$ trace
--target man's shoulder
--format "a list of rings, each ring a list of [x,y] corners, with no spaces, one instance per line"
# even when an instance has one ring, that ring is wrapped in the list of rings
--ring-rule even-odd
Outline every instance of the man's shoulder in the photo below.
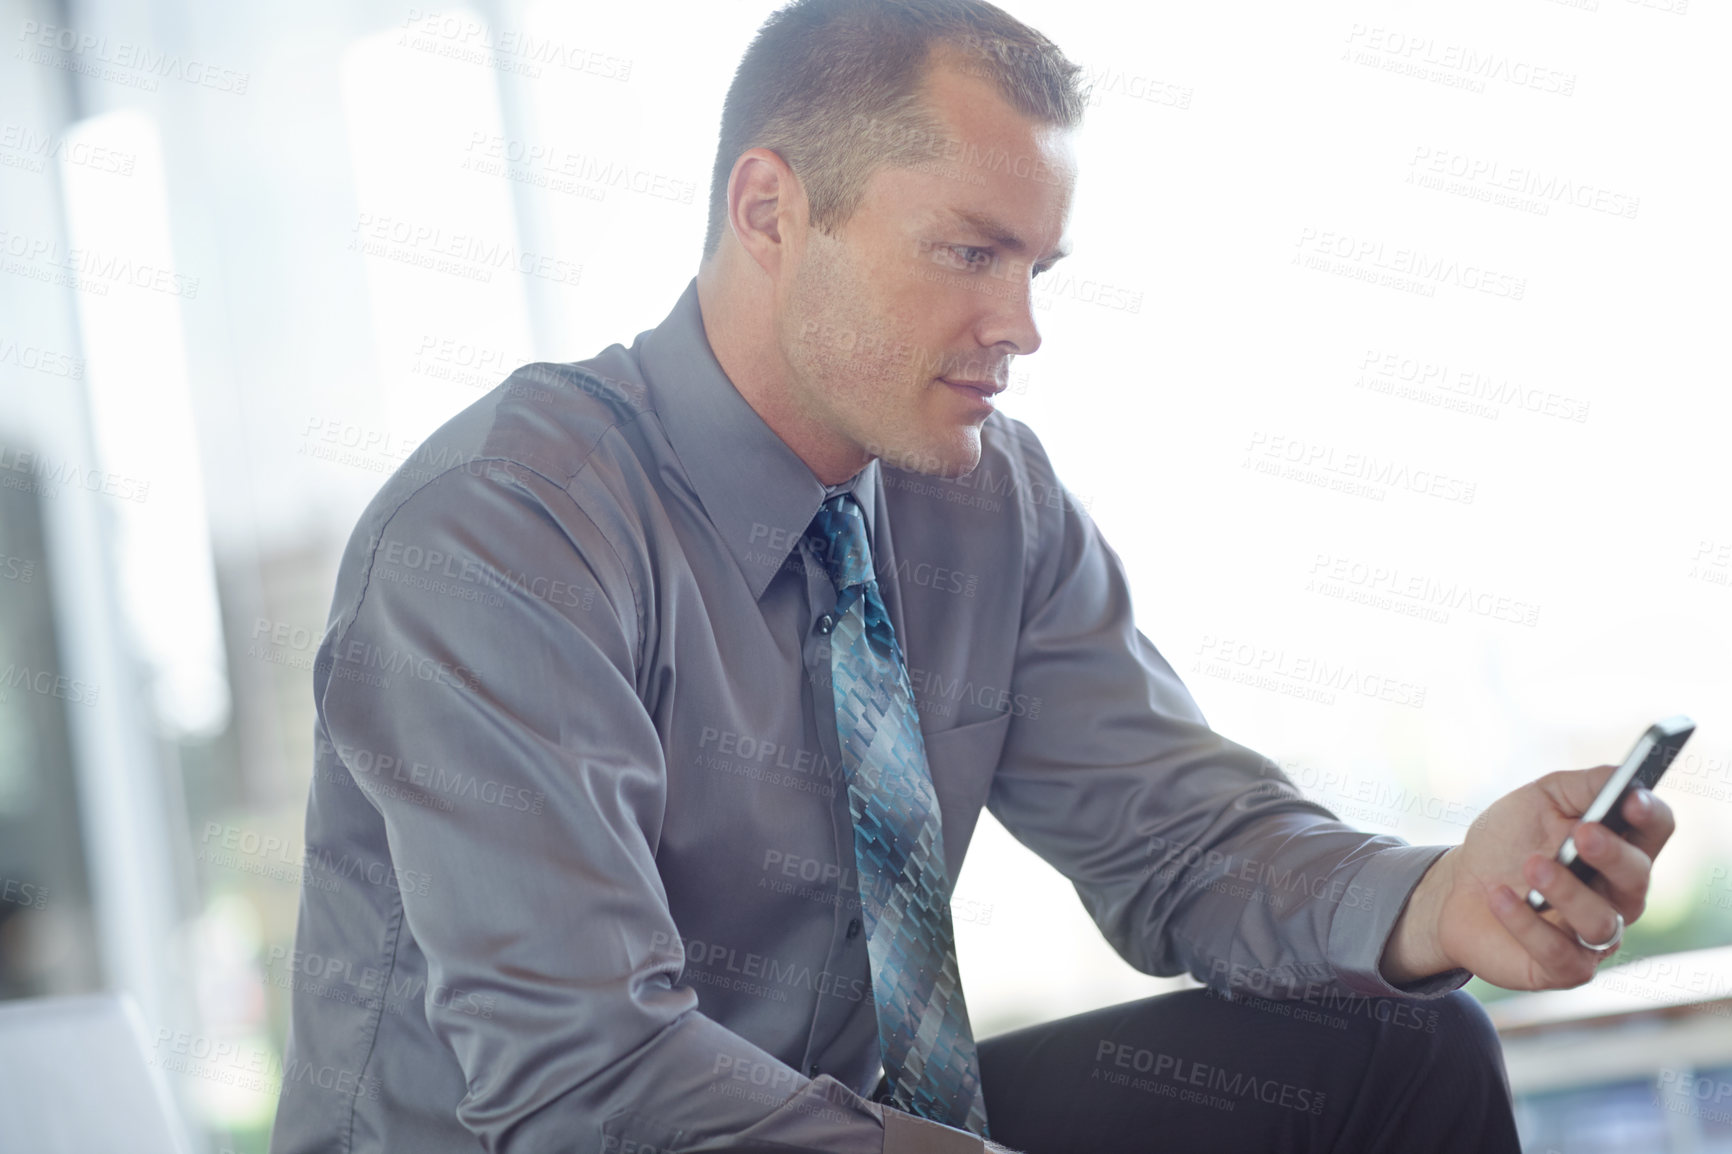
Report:
[[[417,492],[436,479],[455,473],[484,478],[500,466],[538,474],[558,489],[567,489],[585,469],[601,460],[629,469],[636,455],[629,437],[612,436],[631,429],[648,409],[647,390],[628,351],[616,345],[587,360],[567,363],[536,362],[520,366],[498,385],[449,418],[407,455],[370,503],[361,521],[387,519]]]
[[[377,548],[388,539],[430,551],[435,545],[412,539],[497,535],[504,517],[524,551],[538,547],[523,537],[539,527],[581,553],[591,566],[617,567],[615,545],[630,533],[644,511],[631,507],[654,489],[646,480],[655,468],[638,423],[648,409],[646,386],[628,351],[616,345],[583,362],[526,364],[447,420],[406,456],[358,517],[340,563],[333,621],[360,597]]]
[[[626,445],[608,446],[609,433],[632,428],[649,408],[648,389],[628,351],[616,344],[589,360],[565,363],[534,363],[521,366],[492,392],[487,432],[479,451],[487,458],[512,461],[538,472],[564,487],[599,456],[616,455]]]

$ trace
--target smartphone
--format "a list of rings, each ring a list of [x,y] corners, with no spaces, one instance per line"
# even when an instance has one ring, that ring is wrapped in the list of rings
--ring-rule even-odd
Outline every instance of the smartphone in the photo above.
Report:
[[[1695,729],[1694,723],[1688,716],[1676,715],[1655,723],[1640,737],[1624,761],[1611,776],[1588,808],[1577,820],[1599,822],[1621,837],[1629,827],[1622,812],[1625,799],[1638,784],[1652,790]],[[1556,856],[1557,863],[1567,868],[1586,884],[1599,875],[1598,870],[1580,859],[1573,834],[1565,839]],[[1536,889],[1529,889],[1526,902],[1535,910],[1542,912],[1550,908],[1547,899]]]

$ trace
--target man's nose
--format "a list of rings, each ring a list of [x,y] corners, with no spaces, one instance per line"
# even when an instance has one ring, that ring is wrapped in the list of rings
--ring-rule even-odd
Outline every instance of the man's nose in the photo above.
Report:
[[[996,285],[999,291],[994,294],[994,307],[990,310],[980,337],[981,343],[991,346],[1006,342],[1015,354],[1027,356],[1038,350],[1042,339],[1034,314],[1032,277],[1025,271],[1019,276],[1010,277]]]

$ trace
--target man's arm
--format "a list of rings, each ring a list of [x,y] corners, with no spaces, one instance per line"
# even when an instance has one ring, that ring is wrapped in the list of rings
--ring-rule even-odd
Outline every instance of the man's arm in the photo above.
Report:
[[[1590,889],[1568,872],[1547,870],[1551,853],[1571,829],[1612,767],[1547,775],[1489,806],[1460,847],[1415,847],[1398,838],[1361,834],[1302,797],[1272,762],[1211,732],[1175,671],[1134,626],[1122,566],[1082,508],[1036,508],[1036,560],[1028,580],[1015,690],[1045,703],[1040,718],[1014,717],[990,805],[1009,830],[1068,875],[1109,941],[1132,965],[1158,975],[1188,970],[1206,983],[1279,996],[1334,985],[1363,994],[1441,996],[1476,974],[1511,989],[1571,986],[1587,980],[1602,957],[1575,940],[1606,941],[1616,911],[1628,924],[1642,913],[1651,863],[1672,831],[1672,815],[1663,802],[1643,790],[1626,804],[1633,837],[1628,843],[1595,824],[1577,836],[1583,857],[1604,874]],[[1014,423],[1032,491],[1061,492],[1033,435]],[[1541,918],[1512,889],[1541,888],[1557,910]]]
[[[1039,715],[1013,717],[988,806],[1010,831],[1068,877],[1110,944],[1135,967],[1162,976],[1188,971],[1205,983],[1280,997],[1322,988],[1362,994],[1440,996],[1468,980],[1466,970],[1449,970],[1398,989],[1379,965],[1408,896],[1445,847],[1420,847],[1354,829],[1302,795],[1270,760],[1213,732],[1175,670],[1136,627],[1122,565],[1083,508],[1070,500],[1032,504],[1024,516],[1034,521],[1013,690],[1042,704]],[[1026,475],[1021,492],[1063,492],[1034,436],[1010,421]],[[1173,543],[1173,564],[1194,564],[1186,543]]]
[[[353,777],[383,818],[393,868],[429,883],[401,889],[402,916],[428,963],[427,1021],[461,1068],[467,1090],[456,1116],[492,1150],[588,1149],[605,1136],[649,1148],[818,1149],[876,1154],[885,1147],[884,1110],[828,1078],[809,1079],[699,1012],[693,991],[676,987],[684,957],[654,858],[667,794],[660,742],[637,685],[640,612],[632,572],[565,489],[519,464],[482,460],[436,477],[402,504],[374,541],[359,605],[326,642],[330,669],[318,706],[333,743],[352,762],[385,756],[416,770],[387,779],[362,770]],[[491,795],[534,800],[531,806],[492,804],[440,786],[441,780],[485,782]],[[731,1069],[759,1070],[750,1095],[721,1094]],[[467,1005],[440,1004],[439,989],[466,991]],[[910,1120],[898,1130],[917,1139],[928,1123]],[[474,1002],[491,1007],[486,1016],[463,1011]],[[419,559],[444,558],[431,572]]]

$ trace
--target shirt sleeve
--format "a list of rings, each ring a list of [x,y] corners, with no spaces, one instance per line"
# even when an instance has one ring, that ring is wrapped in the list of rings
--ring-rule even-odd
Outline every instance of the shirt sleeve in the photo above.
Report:
[[[1168,976],[1187,971],[1209,986],[1277,997],[1327,990],[1368,995],[1443,996],[1472,976],[1456,969],[1398,989],[1378,969],[1383,950],[1415,884],[1447,846],[1415,847],[1398,838],[1358,832],[1303,796],[1272,760],[1214,733],[1171,665],[1135,626],[1123,566],[1085,510],[1060,487],[1032,436],[1023,436],[1027,491],[1064,495],[1036,508],[1014,680],[1016,693],[1041,703],[1038,713],[1013,717],[987,806],[1010,832],[1071,880],[1088,911],[1116,952],[1145,973]]]
[[[678,985],[684,954],[655,862],[667,790],[662,747],[643,698],[639,579],[567,490],[528,468],[506,461],[475,461],[430,480],[400,506],[370,545],[358,605],[328,638],[331,675],[318,686],[320,717],[337,748],[431,769],[381,787],[374,773],[350,771],[382,818],[392,868],[430,883],[400,888],[403,917],[428,962],[428,988],[462,989],[493,1010],[483,1017],[431,998],[424,1005],[431,1030],[455,1057],[467,1085],[456,1115],[489,1152],[595,1149],[812,1150],[858,1152],[943,1150],[955,1131],[916,1119],[897,1120],[898,1142],[886,1142],[885,1110],[826,1076],[811,1080],[699,1011],[696,993]],[[500,796],[537,799],[534,806],[451,804],[427,776],[445,769],[488,784]],[[343,673],[346,662],[401,669],[378,684]],[[710,1092],[747,1071],[750,1095]]]

